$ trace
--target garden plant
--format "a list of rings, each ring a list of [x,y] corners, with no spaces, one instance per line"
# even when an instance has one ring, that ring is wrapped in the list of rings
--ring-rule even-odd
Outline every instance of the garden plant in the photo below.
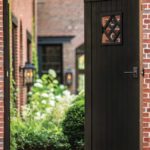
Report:
[[[54,70],[49,70],[48,74],[44,74],[41,78],[37,78],[31,90],[28,94],[28,102],[22,109],[22,113],[18,114],[16,110],[15,105],[11,101],[11,150],[79,150],[83,149],[84,145],[83,135],[84,129],[84,93],[77,95],[72,95],[67,89],[64,85],[60,84],[56,78],[56,74]],[[68,127],[68,132],[66,131]],[[73,132],[70,131],[75,131]]]

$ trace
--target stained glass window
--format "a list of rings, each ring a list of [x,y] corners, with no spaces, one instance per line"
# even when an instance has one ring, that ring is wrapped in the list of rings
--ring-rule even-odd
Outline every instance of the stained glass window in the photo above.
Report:
[[[120,44],[122,40],[121,37],[121,15],[110,15],[108,16],[103,16],[102,19],[102,44],[106,44],[104,45],[111,44]]]

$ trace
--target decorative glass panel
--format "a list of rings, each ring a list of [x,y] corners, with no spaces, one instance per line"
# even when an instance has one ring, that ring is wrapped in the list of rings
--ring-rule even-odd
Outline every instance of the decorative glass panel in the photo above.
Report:
[[[121,15],[112,15],[108,16],[103,16],[102,19],[102,44],[106,45],[109,44],[120,44],[122,40],[121,39]]]

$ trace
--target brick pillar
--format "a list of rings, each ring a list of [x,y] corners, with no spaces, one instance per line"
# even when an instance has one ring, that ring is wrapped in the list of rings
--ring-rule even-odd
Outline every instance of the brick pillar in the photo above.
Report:
[[[3,63],[4,59],[3,54],[4,46],[3,35],[4,37],[3,32],[3,0],[0,0],[0,150],[3,150],[4,132],[4,105],[3,101],[4,97],[4,70]]]
[[[19,48],[20,46],[19,51],[20,52],[19,56],[20,54],[19,59],[19,64],[21,65],[18,65],[22,68],[23,68],[25,64],[24,60],[24,56],[25,54],[23,50],[23,39],[24,35],[23,34],[23,30],[22,21],[20,21],[19,30],[19,35],[18,33],[19,39],[19,44],[20,44]],[[25,95],[26,94],[25,91],[26,89],[23,82],[23,70],[20,70],[19,79],[19,94],[18,92],[19,96],[20,100],[19,99],[20,103],[20,109],[21,111],[22,107],[25,103],[25,98],[26,100]]]
[[[143,35],[143,44],[142,42],[143,50],[143,66],[145,69],[145,73],[143,85],[143,92],[142,113],[142,122],[143,140],[143,150],[150,150],[150,0],[142,0],[142,15],[143,25],[142,29]]]

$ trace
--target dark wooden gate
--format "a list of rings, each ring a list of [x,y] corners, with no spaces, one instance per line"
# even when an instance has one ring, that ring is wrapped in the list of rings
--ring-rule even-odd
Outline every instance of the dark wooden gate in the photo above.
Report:
[[[139,80],[140,76],[139,71],[139,0],[85,0],[85,25],[86,61],[86,130],[86,150],[139,150]]]
[[[3,0],[3,25],[4,45],[4,150],[10,150],[10,60],[9,41],[10,40],[9,37],[9,4],[8,0]],[[3,141],[0,140],[0,142],[3,142]]]

